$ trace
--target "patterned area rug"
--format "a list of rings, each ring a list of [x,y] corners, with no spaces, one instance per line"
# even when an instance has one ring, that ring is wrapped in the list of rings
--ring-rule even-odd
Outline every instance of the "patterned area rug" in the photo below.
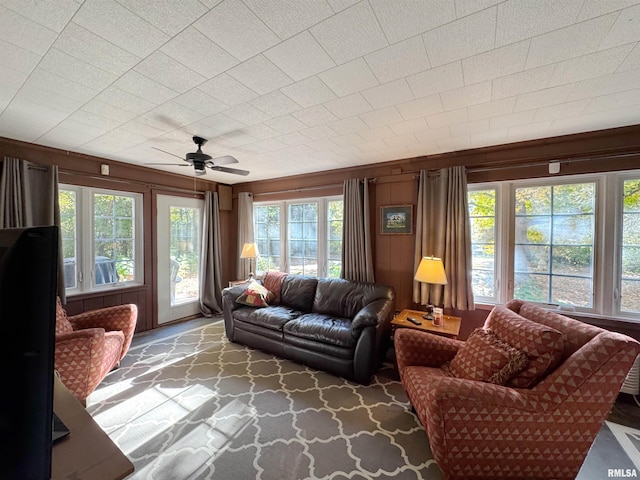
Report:
[[[130,478],[138,480],[237,479],[285,480],[292,479],[360,480],[364,479],[439,480],[443,475],[432,458],[426,434],[411,411],[400,383],[383,369],[369,386],[363,386],[227,341],[221,321],[168,338],[132,348],[119,369],[111,373],[89,399],[88,411],[133,462],[136,470]]]

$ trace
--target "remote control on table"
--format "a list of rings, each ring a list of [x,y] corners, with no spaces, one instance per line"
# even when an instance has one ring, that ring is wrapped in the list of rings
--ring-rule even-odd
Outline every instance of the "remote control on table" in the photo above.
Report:
[[[421,325],[421,322],[411,317],[407,317],[407,321],[408,321],[414,324],[415,325]]]

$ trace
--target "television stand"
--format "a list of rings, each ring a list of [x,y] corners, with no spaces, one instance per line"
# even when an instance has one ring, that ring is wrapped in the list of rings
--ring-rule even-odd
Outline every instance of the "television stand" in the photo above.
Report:
[[[81,404],[67,389],[58,378],[54,376],[54,402],[53,409],[68,428],[70,432],[66,437],[59,440],[54,444],[52,451],[52,480],[122,480],[134,471],[134,466],[130,461],[94,420]]]

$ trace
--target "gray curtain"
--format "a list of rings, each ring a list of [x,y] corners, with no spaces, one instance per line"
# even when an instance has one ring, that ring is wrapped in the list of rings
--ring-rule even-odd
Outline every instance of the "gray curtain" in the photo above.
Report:
[[[461,310],[471,310],[475,308],[472,289],[471,232],[468,211],[466,172],[464,167],[452,167],[433,172],[421,171],[418,195],[414,273],[423,256],[433,256],[442,258],[448,281],[447,286],[433,285],[413,281],[413,302],[425,305],[429,304],[442,305],[446,308],[455,308]]]
[[[222,286],[220,238],[220,226],[219,203],[218,194],[215,192],[206,191],[205,198],[201,263],[200,269],[202,276],[200,286],[200,311],[206,318],[222,312]]]
[[[250,262],[245,259],[240,259],[240,254],[245,243],[254,243],[253,204],[253,194],[248,192],[240,192],[238,195],[238,230],[237,253],[237,260],[236,279],[244,279],[248,278],[250,271]]]
[[[344,180],[343,205],[342,263],[341,278],[354,281],[375,282],[370,225],[368,181],[365,177],[364,182],[357,179]]]
[[[20,159],[4,157],[0,174],[0,228],[10,228],[53,225],[60,227],[60,217],[58,191],[58,167],[37,165]],[[62,240],[59,235],[59,246],[58,293],[63,303],[66,301],[63,263]]]

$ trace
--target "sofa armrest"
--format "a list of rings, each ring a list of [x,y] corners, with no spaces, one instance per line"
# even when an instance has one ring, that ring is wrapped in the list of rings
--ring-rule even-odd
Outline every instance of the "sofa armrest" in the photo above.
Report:
[[[386,298],[376,300],[364,306],[354,317],[351,324],[352,334],[356,339],[364,327],[371,326],[376,326],[384,323],[390,321],[391,313],[393,306],[393,300]]]
[[[222,298],[223,304],[228,302],[229,308],[232,310],[242,306],[236,303],[237,298],[246,290],[247,286],[246,284],[242,284],[229,287],[222,289]]]
[[[410,366],[416,366],[439,367],[445,363],[453,359],[460,347],[465,342],[458,340],[445,337],[429,333],[407,328],[397,328],[394,334],[394,347],[399,371],[402,372],[405,367]]]

